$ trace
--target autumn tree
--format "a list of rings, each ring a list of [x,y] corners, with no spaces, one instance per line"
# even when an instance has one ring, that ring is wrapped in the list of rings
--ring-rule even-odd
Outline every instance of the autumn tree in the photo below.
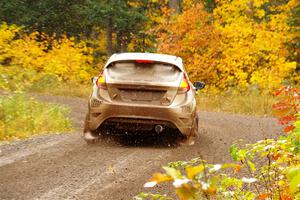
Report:
[[[223,37],[223,41],[221,45],[223,57],[220,61],[219,67],[222,71],[221,81],[225,87],[238,85],[241,89],[246,88],[250,85],[255,85],[261,88],[266,88],[271,89],[277,86],[283,82],[292,79],[291,74],[295,71],[296,63],[288,60],[288,51],[285,44],[290,43],[293,38],[289,31],[290,30],[287,21],[291,13],[291,9],[295,6],[297,1],[281,1],[276,2],[268,0],[255,0],[251,1],[245,0],[236,0],[231,2],[217,1],[217,6],[214,10],[214,23],[216,28],[222,32]]]
[[[292,9],[292,13],[289,19],[290,31],[293,36],[293,39],[291,43],[289,44],[288,45],[290,53],[289,59],[294,61],[297,62],[297,68],[294,75],[296,84],[299,84],[300,82],[300,2],[297,3],[299,4]]]
[[[292,41],[293,37],[290,33],[290,28],[287,22],[296,1],[274,3],[268,0],[254,0],[252,1],[244,0],[222,1],[218,0],[212,14],[207,13],[202,5],[198,4],[185,11],[180,15],[170,21],[165,21],[159,28],[158,40],[159,42],[158,48],[159,52],[166,53],[175,54],[184,58],[186,66],[193,80],[199,79],[205,81],[210,87],[219,90],[225,91],[231,88],[236,88],[240,91],[246,90],[250,87],[254,87],[262,89],[271,89],[283,82],[291,79],[296,67],[296,63],[288,59],[289,53],[286,45]]]
[[[187,10],[177,17],[170,21],[165,21],[162,25],[158,27],[158,51],[161,53],[167,53],[181,56],[184,60],[186,66],[191,78],[194,80],[199,79],[211,84],[217,84],[218,74],[216,73],[217,67],[215,60],[219,57],[219,51],[220,35],[211,24],[210,19],[210,15],[206,12],[201,4],[197,4],[196,6]],[[206,58],[205,55],[209,53],[210,58]]]

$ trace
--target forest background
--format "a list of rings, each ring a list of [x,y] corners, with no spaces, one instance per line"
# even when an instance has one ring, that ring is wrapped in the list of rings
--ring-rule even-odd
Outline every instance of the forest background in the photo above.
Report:
[[[206,0],[202,1],[192,0],[113,0],[70,0],[56,1],[46,0],[42,1],[20,0],[2,1],[0,3],[0,69],[1,73],[0,82],[0,88],[12,90],[21,89],[29,91],[86,96],[90,78],[99,74],[105,61],[111,54],[121,52],[154,52],[172,54],[182,57],[192,81],[199,80],[203,81],[207,84],[206,93],[213,94],[233,94],[254,91],[260,93],[268,93],[282,84],[296,85],[300,82],[299,69],[300,42],[299,37],[299,2],[295,0]]]

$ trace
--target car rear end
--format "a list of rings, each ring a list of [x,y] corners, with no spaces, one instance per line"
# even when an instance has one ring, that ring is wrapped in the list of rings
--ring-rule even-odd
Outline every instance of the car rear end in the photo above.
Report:
[[[154,130],[158,132],[162,131],[165,127],[177,129],[184,135],[188,136],[191,131],[195,116],[196,104],[194,96],[195,91],[192,89],[183,67],[178,64],[161,59],[132,59],[124,59],[109,61],[100,76],[96,79],[93,88],[93,92],[89,104],[88,124],[91,132],[107,125],[113,125],[116,129],[137,130]],[[171,58],[176,60],[176,57]]]

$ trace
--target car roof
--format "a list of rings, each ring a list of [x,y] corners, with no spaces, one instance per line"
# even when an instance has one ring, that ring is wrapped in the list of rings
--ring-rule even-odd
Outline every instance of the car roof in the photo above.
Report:
[[[148,60],[160,62],[167,63],[177,66],[180,70],[185,71],[183,67],[182,59],[179,57],[171,55],[164,54],[148,53],[117,53],[119,54],[114,54],[110,57],[105,66],[105,68],[111,64],[111,63],[119,61],[138,60]]]

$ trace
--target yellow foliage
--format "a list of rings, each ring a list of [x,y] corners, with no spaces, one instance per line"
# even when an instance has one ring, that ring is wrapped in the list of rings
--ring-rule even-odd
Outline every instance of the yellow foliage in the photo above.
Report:
[[[32,71],[45,74],[52,75],[58,78],[58,80],[79,83],[88,82],[95,69],[92,66],[93,58],[91,49],[87,47],[86,43],[82,41],[78,43],[75,39],[64,36],[60,39],[56,39],[52,37],[36,32],[29,34],[24,33],[21,28],[14,25],[8,25],[4,23],[0,26],[0,67],[1,72],[5,72],[4,76],[10,73],[16,66],[18,71]],[[27,76],[30,82],[37,80],[40,76]],[[1,83],[0,87],[4,87]]]
[[[93,60],[91,55],[91,51],[87,48],[84,42],[76,43],[75,42],[74,38],[63,37],[61,40],[57,41],[57,40],[52,43],[52,50],[47,53],[45,59],[49,61],[47,65],[44,66],[44,71],[50,74],[52,73],[58,76],[63,78],[64,81],[76,81],[83,82],[89,80],[91,76],[88,72],[91,72],[91,64]]]
[[[296,62],[290,62],[287,58],[289,53],[286,46],[293,38],[287,23],[291,7],[296,4],[291,1],[280,5],[274,4],[269,0],[255,0],[251,1],[245,0],[217,0],[217,6],[212,14],[207,13],[201,4],[192,7],[170,21],[166,21],[158,27],[158,46],[159,52],[166,53],[175,54],[184,58],[185,64],[193,80],[199,79],[204,81],[212,88],[219,90],[226,90],[232,87],[236,87],[242,91],[247,89],[251,85],[255,85],[263,89],[271,89],[291,78],[296,66]],[[277,12],[266,12],[265,6],[269,4],[269,9]]]

